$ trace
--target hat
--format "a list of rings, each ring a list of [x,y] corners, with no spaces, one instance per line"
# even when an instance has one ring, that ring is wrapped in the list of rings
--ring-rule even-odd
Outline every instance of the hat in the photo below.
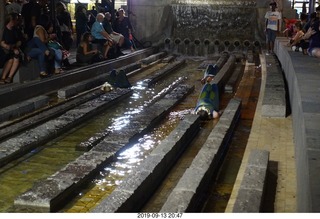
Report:
[[[276,8],[277,7],[277,3],[276,2],[272,2],[268,5],[273,6]]]

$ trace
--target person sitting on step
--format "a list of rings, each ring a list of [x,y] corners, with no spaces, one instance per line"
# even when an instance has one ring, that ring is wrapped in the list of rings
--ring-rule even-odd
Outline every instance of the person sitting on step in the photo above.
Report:
[[[96,20],[92,26],[91,31],[91,33],[93,37],[94,38],[92,42],[95,43],[99,44],[99,46],[103,48],[104,51],[101,52],[104,54],[104,58],[107,59],[108,57],[108,53],[110,49],[113,45],[113,40],[109,34],[107,33],[103,27],[102,23],[105,17],[103,13],[99,13],[96,18]]]
[[[93,49],[92,46],[92,36],[90,32],[86,32],[82,35],[81,40],[81,41],[77,49],[76,58],[77,63],[85,63],[90,64],[98,62],[103,61],[103,57],[101,53],[96,49]]]
[[[19,67],[21,55],[21,51],[20,47],[22,44],[22,33],[15,27],[18,23],[18,14],[12,13],[8,15],[1,40],[0,57],[0,67],[4,67],[1,78],[0,84],[12,83],[14,75]]]

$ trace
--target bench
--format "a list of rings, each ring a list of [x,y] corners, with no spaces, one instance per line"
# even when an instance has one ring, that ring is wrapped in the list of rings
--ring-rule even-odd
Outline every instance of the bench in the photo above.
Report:
[[[269,151],[256,149],[253,149],[250,153],[247,165],[244,174],[233,209],[233,213],[247,213],[252,212],[258,213],[261,209],[263,201],[264,190],[266,182],[267,171],[268,167],[269,155]]]

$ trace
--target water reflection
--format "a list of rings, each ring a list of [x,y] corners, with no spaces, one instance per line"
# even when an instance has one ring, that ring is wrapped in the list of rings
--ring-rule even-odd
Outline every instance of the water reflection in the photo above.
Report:
[[[124,116],[116,118],[113,119],[113,125],[109,128],[112,130],[120,130],[128,124],[130,123],[130,122],[129,118],[133,116],[127,115]]]

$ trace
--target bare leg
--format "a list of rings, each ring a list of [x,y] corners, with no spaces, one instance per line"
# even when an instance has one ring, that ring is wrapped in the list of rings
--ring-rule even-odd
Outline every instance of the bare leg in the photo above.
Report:
[[[124,38],[125,37],[121,36],[118,44],[120,48],[122,46],[124,42]]]
[[[104,58],[107,59],[108,57],[108,53],[110,49],[110,46],[107,44],[105,47]]]
[[[320,48],[315,48],[313,54],[314,57],[319,58],[320,58]]]
[[[13,77],[17,70],[19,66],[19,59],[15,58],[14,57],[13,61],[11,69],[10,68],[9,76],[8,76],[10,80],[11,83],[13,78]]]
[[[274,46],[274,42],[270,42],[270,52],[274,53],[273,52]]]
[[[13,59],[9,59],[6,63],[3,70],[1,79],[5,80],[6,79],[9,72],[13,64]]]

